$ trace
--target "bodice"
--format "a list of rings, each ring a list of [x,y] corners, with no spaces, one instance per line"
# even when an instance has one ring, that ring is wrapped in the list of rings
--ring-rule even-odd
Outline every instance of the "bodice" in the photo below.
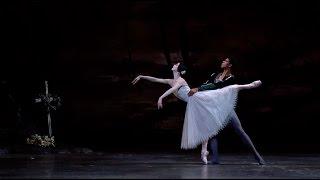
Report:
[[[175,94],[178,98],[186,102],[188,102],[188,98],[189,98],[188,94],[190,90],[190,87],[188,85],[184,85],[180,87]]]

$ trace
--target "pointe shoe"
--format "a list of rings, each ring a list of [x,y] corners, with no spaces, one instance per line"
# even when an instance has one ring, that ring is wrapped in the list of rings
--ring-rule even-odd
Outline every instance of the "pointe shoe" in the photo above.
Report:
[[[251,83],[251,87],[254,88],[261,86],[262,83],[261,80],[256,80],[258,81],[255,81]]]
[[[201,152],[201,160],[202,160],[204,164],[208,164],[207,155],[208,157],[209,152],[208,151],[205,151]]]

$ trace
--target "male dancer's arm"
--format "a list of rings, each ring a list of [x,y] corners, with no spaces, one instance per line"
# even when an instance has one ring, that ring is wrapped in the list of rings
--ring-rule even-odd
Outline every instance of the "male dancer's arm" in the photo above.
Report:
[[[188,96],[191,96],[195,93],[199,91],[199,89],[203,90],[207,88],[210,89],[208,88],[212,88],[212,84],[214,81],[216,74],[217,73],[212,73],[207,81],[201,85],[202,86],[196,88],[192,88],[188,93]]]
[[[199,91],[212,90],[213,90],[225,87],[226,86],[231,85],[235,83],[234,77],[233,75],[229,77],[226,80],[215,83],[214,84],[214,80],[211,79],[209,80],[205,83],[200,86],[201,87],[191,89],[188,94],[190,96],[191,96],[195,93]],[[212,78],[212,74],[211,77],[209,78]],[[209,82],[211,83],[208,83]]]
[[[212,73],[207,81],[200,86],[196,88],[194,88],[194,90],[199,91],[200,88],[202,90],[200,91],[205,90],[214,89],[214,82],[216,75],[216,73]]]
[[[222,88],[226,86],[234,84],[234,77],[233,75],[229,77],[226,80],[215,83],[211,83],[213,82],[205,84],[204,84],[199,87],[198,86],[198,91],[211,90]]]

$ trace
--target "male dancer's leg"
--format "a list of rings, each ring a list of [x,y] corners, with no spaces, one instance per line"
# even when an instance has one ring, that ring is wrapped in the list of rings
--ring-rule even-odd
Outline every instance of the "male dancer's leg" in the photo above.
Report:
[[[239,119],[236,113],[233,111],[231,115],[231,122],[232,126],[236,132],[240,137],[243,142],[247,145],[254,154],[255,155],[255,159],[260,163],[258,164],[265,164],[264,160],[262,158],[254,146],[251,140],[244,130],[243,129]]]
[[[218,141],[216,136],[212,137],[209,141],[211,154],[211,163],[214,164],[219,164],[218,149]]]

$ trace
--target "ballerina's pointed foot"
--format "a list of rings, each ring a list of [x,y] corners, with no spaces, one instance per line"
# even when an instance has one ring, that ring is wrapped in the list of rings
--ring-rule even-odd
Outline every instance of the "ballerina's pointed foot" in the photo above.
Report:
[[[209,152],[208,151],[205,151],[201,152],[201,160],[202,160],[204,164],[208,164],[207,155],[208,157]]]
[[[256,88],[260,86],[261,86],[262,83],[261,80],[258,80],[251,83],[252,87],[251,85],[252,88]]]

